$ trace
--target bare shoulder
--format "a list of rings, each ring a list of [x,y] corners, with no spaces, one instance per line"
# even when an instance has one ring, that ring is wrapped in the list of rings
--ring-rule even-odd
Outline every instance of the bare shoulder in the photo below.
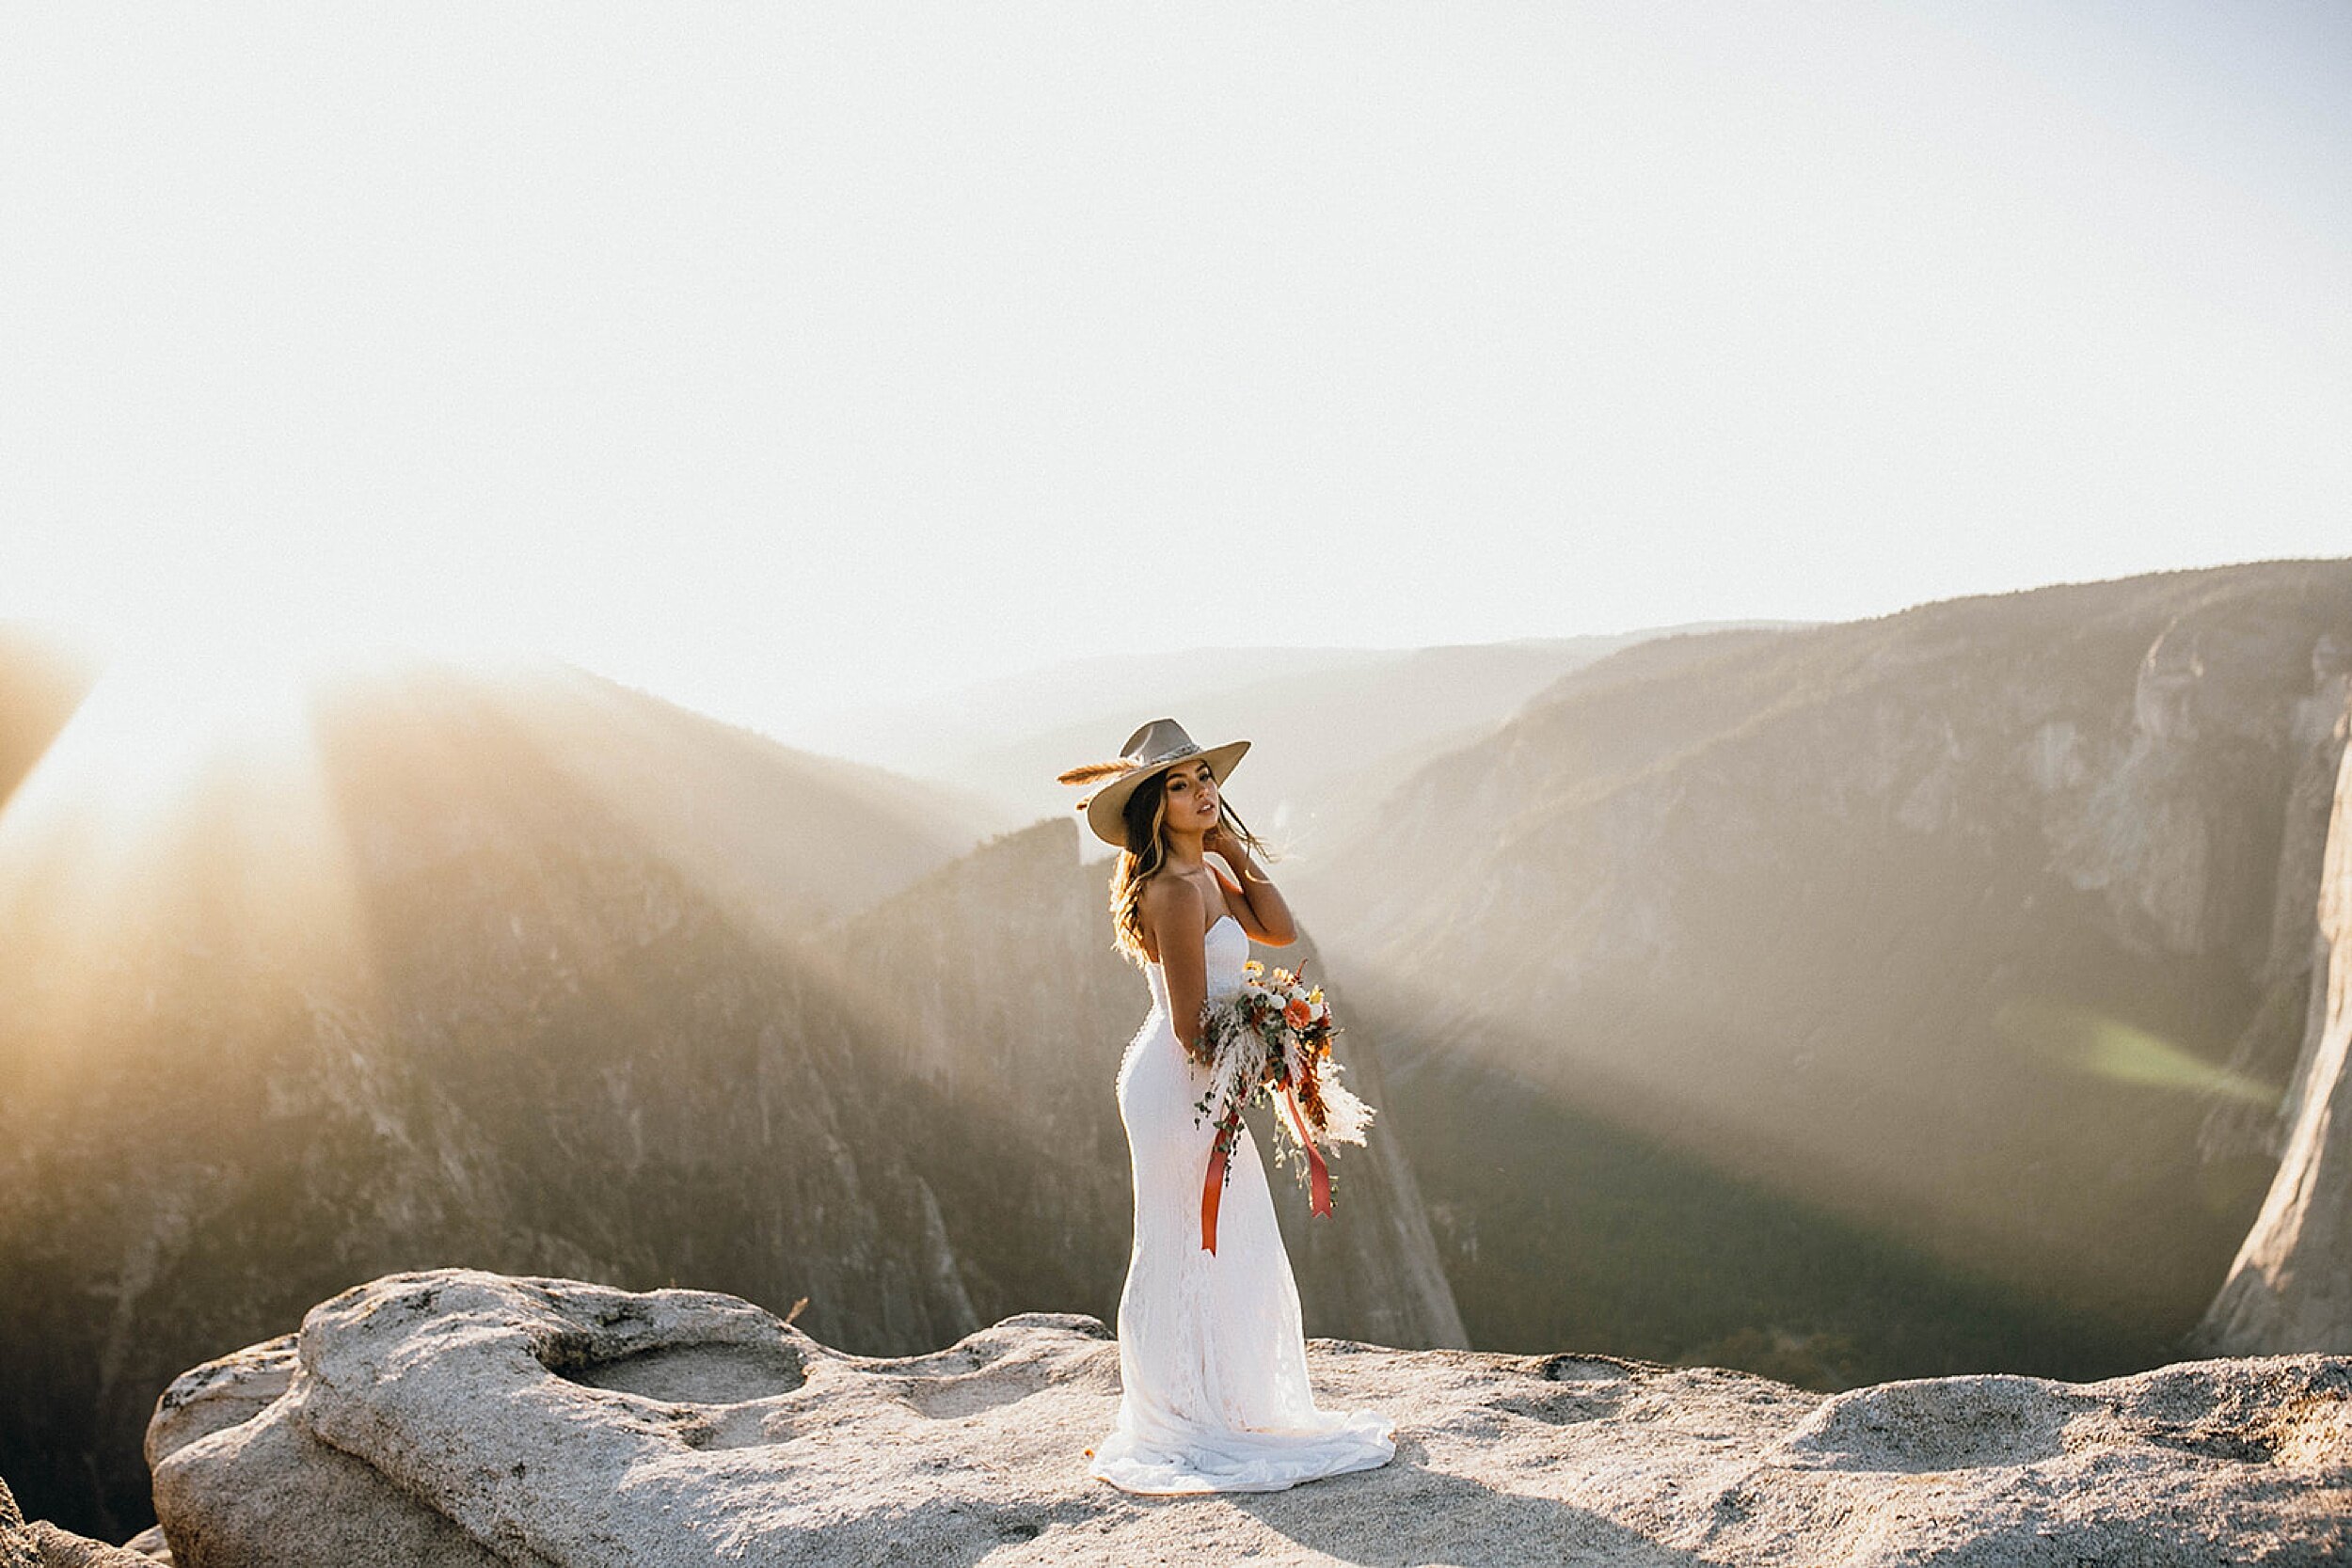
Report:
[[[1162,933],[1201,929],[1206,904],[1199,885],[1189,877],[1164,874],[1153,876],[1141,892],[1139,903],[1142,921],[1155,959],[1160,954]]]
[[[1152,928],[1183,928],[1182,921],[1188,918],[1196,928],[1200,926],[1206,907],[1202,893],[1195,880],[1189,877],[1163,874],[1152,877],[1142,891],[1139,904]]]

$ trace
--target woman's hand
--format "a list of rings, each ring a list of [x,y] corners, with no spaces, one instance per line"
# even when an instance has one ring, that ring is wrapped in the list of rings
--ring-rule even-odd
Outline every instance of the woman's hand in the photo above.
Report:
[[[1202,852],[1216,851],[1232,868],[1234,880],[1226,884],[1241,901],[1243,909],[1233,912],[1252,940],[1270,946],[1287,946],[1297,940],[1296,926],[1284,898],[1265,874],[1251,867],[1245,844],[1219,822],[1202,834]]]
[[[1228,832],[1221,822],[1212,826],[1202,836],[1202,848],[1204,852],[1214,852],[1219,855],[1234,872],[1236,878],[1245,877],[1248,865],[1247,850],[1234,834]]]

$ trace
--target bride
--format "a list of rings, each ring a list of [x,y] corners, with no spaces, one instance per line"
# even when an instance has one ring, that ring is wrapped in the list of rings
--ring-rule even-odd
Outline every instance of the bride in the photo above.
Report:
[[[1135,1240],[1117,1317],[1122,1390],[1115,1427],[1093,1449],[1089,1474],[1127,1492],[1160,1495],[1285,1489],[1306,1480],[1378,1466],[1393,1457],[1392,1420],[1371,1411],[1321,1411],[1310,1388],[1299,1300],[1253,1133],[1245,1126],[1232,1154],[1214,1252],[1203,1245],[1201,1196],[1216,1130],[1197,1109],[1211,1079],[1188,1055],[1204,1001],[1239,989],[1250,939],[1277,947],[1296,940],[1286,902],[1248,854],[1259,842],[1221,802],[1220,784],[1251,743],[1243,739],[1203,751],[1172,720],[1159,719],[1131,735],[1119,760],[1069,769],[1063,784],[1104,784],[1078,804],[1095,834],[1120,848],[1109,892],[1115,943],[1149,978],[1152,1007],[1124,1053],[1116,1091],[1131,1150]]]

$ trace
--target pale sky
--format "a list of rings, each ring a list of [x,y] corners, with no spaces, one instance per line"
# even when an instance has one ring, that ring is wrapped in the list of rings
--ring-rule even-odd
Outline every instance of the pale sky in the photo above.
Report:
[[[44,5],[0,9],[0,614],[101,627],[396,635],[533,645],[787,739],[795,715],[1116,648],[1469,642],[1734,617],[1845,619],[1953,594],[2352,548],[2352,7],[2333,0],[1955,0],[1944,5],[1428,4],[481,5]]]

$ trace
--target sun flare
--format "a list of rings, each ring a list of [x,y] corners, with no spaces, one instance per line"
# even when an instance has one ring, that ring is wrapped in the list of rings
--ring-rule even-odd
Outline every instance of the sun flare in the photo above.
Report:
[[[251,621],[199,633],[183,629],[114,641],[103,650],[97,679],[0,811],[0,905],[15,942],[11,962],[39,974],[39,992],[66,1011],[88,1006],[135,955],[161,942],[174,951],[294,951],[354,935],[349,852],[319,741],[322,703],[338,682],[383,657],[356,643],[333,644]]]

